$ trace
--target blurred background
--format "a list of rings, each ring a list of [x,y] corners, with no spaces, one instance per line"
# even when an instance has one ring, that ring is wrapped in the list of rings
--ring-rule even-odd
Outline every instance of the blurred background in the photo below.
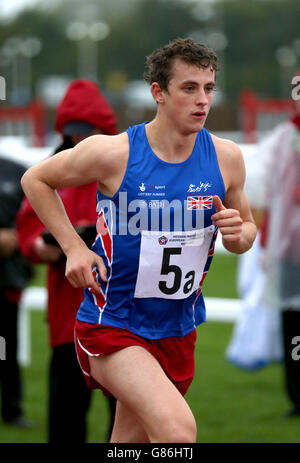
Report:
[[[177,37],[191,37],[212,47],[218,53],[221,63],[214,103],[215,109],[211,113],[207,123],[210,130],[221,132],[235,132],[234,138],[243,142],[242,134],[241,97],[243,90],[251,89],[258,98],[289,98],[291,77],[300,64],[300,35],[299,28],[300,6],[298,0],[223,0],[103,0],[82,2],[78,0],[55,0],[48,2],[41,0],[16,0],[8,2],[2,0],[0,4],[0,72],[6,83],[6,100],[1,102],[1,106],[17,107],[39,102],[45,115],[44,126],[40,123],[37,143],[47,145],[53,142],[53,111],[70,81],[75,78],[86,77],[97,82],[117,112],[119,129],[124,130],[128,125],[149,118],[155,108],[148,87],[143,80],[145,56],[154,49]],[[1,134],[10,134],[11,127],[4,128],[2,123]],[[278,121],[272,120],[271,125]]]
[[[117,114],[119,132],[129,126],[152,118],[156,109],[148,86],[143,80],[145,57],[154,49],[177,37],[191,37],[213,48],[218,54],[221,64],[213,106],[205,127],[213,133],[235,140],[242,148],[245,159],[256,152],[257,143],[279,122],[284,120],[295,112],[295,102],[291,98],[291,80],[296,70],[300,68],[300,2],[295,0],[86,0],[0,0],[0,150],[3,156],[19,158],[28,166],[51,153],[58,142],[58,135],[53,131],[55,110],[69,83],[76,78],[87,78],[97,82]],[[287,406],[287,398],[283,389],[280,365],[274,363],[254,374],[238,369],[226,362],[224,354],[230,340],[239,305],[240,296],[237,285],[238,259],[219,248],[203,291],[210,301],[221,300],[221,309],[227,308],[220,317],[219,305],[209,305],[211,321],[199,329],[196,377],[187,398],[199,424],[199,442],[299,442],[299,422],[282,422],[282,412]],[[25,405],[28,416],[35,422],[35,429],[13,429],[0,423],[0,442],[45,442],[46,384],[46,360],[49,354],[45,313],[39,309],[46,304],[44,265],[38,265],[30,287],[38,290],[25,300],[20,329],[20,357],[25,377]],[[100,392],[95,399],[90,415],[89,442],[104,442],[109,413]]]

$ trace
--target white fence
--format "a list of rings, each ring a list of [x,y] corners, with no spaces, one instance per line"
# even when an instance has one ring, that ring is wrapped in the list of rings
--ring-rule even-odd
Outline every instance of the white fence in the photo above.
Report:
[[[24,292],[21,300],[19,318],[19,337],[18,356],[20,364],[25,366],[31,363],[31,311],[37,310],[40,311],[45,311],[47,304],[47,292],[46,288],[40,287],[29,287]],[[235,322],[240,312],[240,300],[236,299],[205,298],[207,311],[207,320],[226,322]]]

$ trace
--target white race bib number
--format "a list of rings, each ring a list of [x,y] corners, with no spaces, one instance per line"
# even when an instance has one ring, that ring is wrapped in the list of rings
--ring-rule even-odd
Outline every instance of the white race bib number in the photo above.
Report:
[[[204,229],[185,232],[170,232],[142,231],[139,266],[135,291],[135,297],[140,298],[152,297],[172,299],[182,299],[186,298],[193,292],[199,288],[208,254],[209,248],[215,228],[213,225]]]

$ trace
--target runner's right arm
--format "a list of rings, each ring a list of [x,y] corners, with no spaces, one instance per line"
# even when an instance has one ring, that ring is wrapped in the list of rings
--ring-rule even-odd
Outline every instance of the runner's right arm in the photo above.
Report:
[[[21,181],[24,192],[38,216],[50,233],[56,238],[67,258],[66,275],[73,287],[91,287],[98,292],[99,288],[93,277],[92,268],[97,266],[102,279],[106,281],[106,268],[101,258],[88,249],[73,227],[65,211],[62,201],[55,189],[77,186],[90,183],[97,182],[101,185],[104,179],[112,177],[116,168],[116,163],[112,162],[114,155],[124,144],[124,134],[115,136],[98,135],[87,138],[71,149],[63,151],[30,168],[23,176]]]

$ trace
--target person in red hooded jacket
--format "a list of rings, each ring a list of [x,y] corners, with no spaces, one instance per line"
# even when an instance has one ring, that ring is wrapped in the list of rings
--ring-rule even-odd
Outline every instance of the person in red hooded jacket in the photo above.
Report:
[[[74,289],[65,277],[65,258],[58,244],[46,240],[45,227],[35,213],[29,202],[26,198],[23,202],[17,218],[17,226],[21,252],[34,263],[48,263],[47,281],[48,299],[47,319],[49,326],[50,345],[52,349],[49,371],[48,430],[48,442],[66,441],[85,442],[87,434],[86,419],[91,397],[91,391],[86,385],[77,360],[74,344],[74,326],[76,314],[83,297],[83,288]],[[57,108],[55,126],[56,131],[62,135],[62,143],[56,150],[54,154],[66,149],[73,147],[82,140],[89,136],[101,133],[109,135],[117,134],[115,114],[95,83],[85,79],[79,79],[72,82],[69,86],[64,97]],[[64,189],[58,192],[72,223],[76,227],[96,224],[96,212],[95,208],[97,184],[93,183],[88,185]],[[110,429],[112,428],[115,406],[115,399],[108,399],[111,418]]]

